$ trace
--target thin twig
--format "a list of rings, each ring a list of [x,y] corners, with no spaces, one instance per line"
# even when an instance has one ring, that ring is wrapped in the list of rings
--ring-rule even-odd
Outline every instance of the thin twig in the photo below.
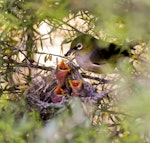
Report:
[[[85,78],[86,78],[98,81],[101,83],[108,83],[110,81],[103,78],[95,77],[87,75],[83,73],[81,73],[82,77]]]
[[[3,59],[4,63],[10,63],[16,65],[20,67],[26,67],[31,68],[40,69],[48,71],[51,71],[55,69],[51,67],[46,67],[38,65],[36,65],[32,63],[23,63],[25,62],[21,63],[20,63],[12,59]]]

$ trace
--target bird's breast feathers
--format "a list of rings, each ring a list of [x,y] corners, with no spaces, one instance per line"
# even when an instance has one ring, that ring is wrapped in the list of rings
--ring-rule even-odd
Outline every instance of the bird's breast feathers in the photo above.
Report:
[[[80,67],[87,71],[89,71],[97,73],[107,73],[108,71],[112,71],[112,69],[111,65],[107,62],[103,61],[103,62],[100,63],[102,64],[97,63],[93,63],[93,60],[92,62],[90,58],[91,54],[92,53],[86,54],[88,53],[84,54],[83,53],[81,54],[80,52],[76,52],[75,57],[76,61]]]
[[[96,73],[100,71],[101,69],[101,65],[96,64],[92,63],[89,57],[90,57],[90,54],[85,54],[81,53],[83,54],[77,53],[76,53],[75,57],[76,61],[80,67],[81,67],[85,70],[87,71],[91,71]]]

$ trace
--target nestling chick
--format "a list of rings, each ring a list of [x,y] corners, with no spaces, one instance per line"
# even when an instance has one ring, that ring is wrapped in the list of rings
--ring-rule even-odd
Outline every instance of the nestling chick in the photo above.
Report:
[[[60,64],[57,66],[56,73],[55,72],[56,76],[56,77],[58,81],[58,82],[62,88],[62,86],[64,86],[66,79],[67,76],[70,71],[70,67],[62,60]]]

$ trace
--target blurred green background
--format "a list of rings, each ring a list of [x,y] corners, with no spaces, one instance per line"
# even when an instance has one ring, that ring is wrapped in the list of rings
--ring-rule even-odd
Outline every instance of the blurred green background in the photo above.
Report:
[[[52,142],[65,143],[69,142],[74,143],[80,143],[84,142],[89,143],[146,143],[150,142],[150,116],[149,112],[150,100],[150,92],[149,87],[150,83],[149,53],[150,23],[150,2],[147,0],[94,0],[91,1],[81,0],[0,0],[0,88],[0,143],[47,143]],[[138,41],[142,43],[139,49],[139,57],[134,62],[136,68],[130,67],[129,63],[120,63],[121,72],[119,76],[113,76],[115,82],[108,85],[102,85],[108,89],[117,89],[99,102],[96,106],[91,114],[85,113],[84,104],[78,99],[72,99],[69,110],[67,106],[60,110],[54,118],[45,122],[41,120],[39,113],[28,110],[25,101],[25,97],[26,89],[30,87],[32,79],[40,74],[47,75],[53,70],[68,48],[71,40],[80,33],[88,33],[96,37],[102,38],[107,41],[113,41],[117,43],[122,44],[127,41]]]

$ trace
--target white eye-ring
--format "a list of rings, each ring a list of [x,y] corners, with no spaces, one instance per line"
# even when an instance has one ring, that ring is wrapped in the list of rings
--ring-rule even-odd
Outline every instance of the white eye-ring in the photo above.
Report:
[[[77,49],[80,50],[84,47],[83,46],[82,43],[78,43],[76,46]]]

